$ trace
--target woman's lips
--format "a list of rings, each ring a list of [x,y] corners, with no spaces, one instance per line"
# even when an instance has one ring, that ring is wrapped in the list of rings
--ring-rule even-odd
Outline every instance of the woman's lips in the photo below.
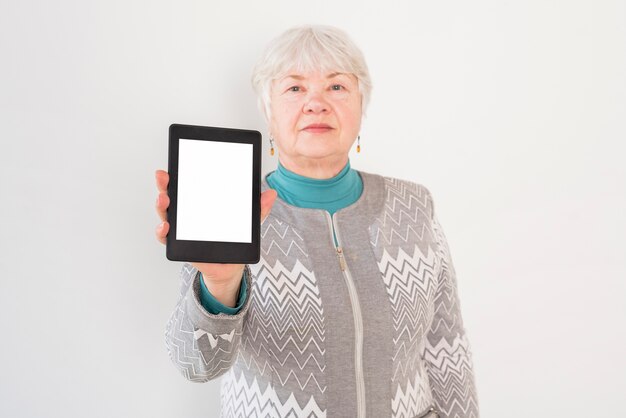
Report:
[[[324,133],[329,131],[333,129],[330,125],[324,124],[311,124],[303,128],[303,130],[312,133]]]

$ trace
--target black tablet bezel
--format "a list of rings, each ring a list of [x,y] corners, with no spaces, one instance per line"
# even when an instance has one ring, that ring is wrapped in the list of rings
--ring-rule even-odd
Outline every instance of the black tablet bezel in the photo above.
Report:
[[[250,264],[257,263],[260,258],[260,202],[261,180],[261,135],[259,131],[227,128],[174,124],[169,126],[169,135],[168,170],[169,176],[168,193],[170,204],[167,210],[167,219],[170,226],[166,242],[166,256],[169,260],[176,261],[240,264]],[[252,209],[252,243],[213,241],[176,240],[176,224],[178,184],[179,145],[181,138],[223,142],[253,144],[253,166]]]

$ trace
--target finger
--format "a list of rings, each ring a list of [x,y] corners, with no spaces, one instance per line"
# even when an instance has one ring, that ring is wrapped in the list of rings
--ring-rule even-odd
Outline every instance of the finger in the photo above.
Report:
[[[263,223],[266,218],[269,214],[274,203],[277,197],[277,192],[273,189],[269,189],[261,194],[261,223]]]
[[[169,197],[166,192],[162,192],[157,196],[156,205],[156,209],[161,221],[167,221],[167,208],[169,207],[170,201]]]
[[[167,222],[163,222],[157,226],[155,234],[156,234],[157,240],[163,244],[166,244],[166,237],[169,231],[169,223]]]
[[[169,181],[169,176],[168,172],[159,169],[155,171],[155,177],[157,185],[158,190],[161,192],[167,192],[167,188]]]

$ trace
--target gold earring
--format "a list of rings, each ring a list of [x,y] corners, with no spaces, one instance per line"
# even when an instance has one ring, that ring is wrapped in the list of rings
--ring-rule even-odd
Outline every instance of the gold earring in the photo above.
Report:
[[[359,134],[357,141],[358,141],[356,151],[357,149],[357,153],[360,153],[360,136]]]
[[[273,138],[270,135],[270,145],[271,143],[270,155],[273,156],[274,154]]]

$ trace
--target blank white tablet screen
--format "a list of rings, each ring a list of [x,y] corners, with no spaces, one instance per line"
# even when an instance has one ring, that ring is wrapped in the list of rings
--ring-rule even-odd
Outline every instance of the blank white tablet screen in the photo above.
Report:
[[[176,240],[183,240],[252,243],[252,212],[253,144],[206,141],[190,139],[179,139],[177,218]]]

